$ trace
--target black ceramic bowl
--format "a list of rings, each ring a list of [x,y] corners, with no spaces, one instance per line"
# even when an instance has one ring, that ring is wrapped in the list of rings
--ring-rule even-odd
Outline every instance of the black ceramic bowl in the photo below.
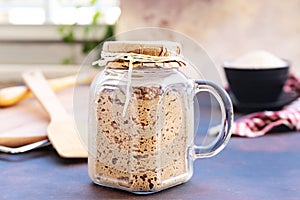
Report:
[[[230,89],[233,94],[238,102],[243,103],[268,103],[276,101],[279,97],[281,95],[283,86],[288,77],[289,65],[288,61],[286,66],[277,68],[265,68],[261,69],[251,68],[231,68],[229,63],[225,63],[224,66],[225,73],[229,84]]]

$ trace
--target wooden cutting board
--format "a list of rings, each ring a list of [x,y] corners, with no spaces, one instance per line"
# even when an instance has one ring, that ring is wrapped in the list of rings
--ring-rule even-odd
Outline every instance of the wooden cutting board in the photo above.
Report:
[[[6,108],[0,108],[0,145],[8,146],[13,147],[21,146],[27,144],[37,141],[42,140],[47,138],[46,131],[49,121],[50,120],[48,115],[37,101],[33,98],[21,102],[14,106]],[[69,88],[60,91],[56,93],[59,99],[64,106],[68,113],[73,113],[72,101],[73,103],[73,88]]]

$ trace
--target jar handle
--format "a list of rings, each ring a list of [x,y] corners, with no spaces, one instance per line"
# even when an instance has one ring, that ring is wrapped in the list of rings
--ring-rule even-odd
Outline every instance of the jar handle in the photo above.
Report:
[[[195,145],[194,144],[192,153],[193,155],[193,159],[211,157],[217,154],[218,153],[225,147],[231,136],[231,129],[233,122],[233,107],[230,99],[228,95],[224,90],[214,83],[205,81],[195,80],[194,81],[195,92],[194,95],[195,95],[200,92],[208,92],[212,94],[216,99],[220,105],[222,118],[221,121],[221,128],[216,138],[213,142],[209,144],[204,146],[199,145]]]

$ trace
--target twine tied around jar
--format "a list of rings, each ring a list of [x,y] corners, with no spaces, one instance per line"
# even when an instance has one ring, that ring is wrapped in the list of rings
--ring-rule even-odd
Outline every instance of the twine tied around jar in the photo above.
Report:
[[[186,61],[178,55],[174,56],[173,55],[167,56],[158,56],[142,54],[132,53],[116,53],[106,52],[102,51],[100,59],[92,63],[93,66],[98,64],[100,66],[105,66],[110,63],[113,62],[129,62],[128,66],[124,65],[123,64],[121,68],[130,68],[130,63],[133,64],[140,64],[138,65],[134,65],[131,67],[135,68],[143,66],[144,67],[152,67],[154,66],[148,65],[143,65],[152,63],[155,64],[154,67],[172,67],[176,67],[176,63],[178,67],[185,66],[186,66]],[[173,65],[166,65],[167,63],[171,63]]]
[[[130,89],[131,83],[132,72],[134,68],[154,67],[159,68],[170,68],[186,66],[186,61],[182,57],[178,55],[174,56],[173,55],[167,56],[158,56],[142,54],[132,53],[115,53],[102,51],[100,59],[92,63],[93,66],[98,64],[98,66],[106,66],[110,63],[123,63],[115,69],[128,69],[128,77],[126,89],[126,97],[122,114],[124,118],[129,104]],[[109,68],[116,68],[112,66],[114,65],[109,65]],[[124,62],[127,63],[128,64],[124,64]]]

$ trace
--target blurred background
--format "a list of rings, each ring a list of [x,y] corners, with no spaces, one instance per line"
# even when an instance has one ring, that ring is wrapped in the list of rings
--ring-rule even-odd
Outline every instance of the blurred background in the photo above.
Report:
[[[296,71],[300,69],[300,12],[300,0],[281,1],[277,0],[254,0],[250,1],[230,0],[141,0],[47,0],[0,0],[0,76],[1,86],[21,80],[20,75],[24,69],[39,67],[50,77],[65,75],[75,73],[89,51],[102,40],[115,34],[141,27],[157,27],[168,28],[185,34],[197,41],[207,52],[214,61],[223,77],[222,62],[232,59],[253,50],[264,49],[282,58],[290,60],[292,64],[292,70]]]

